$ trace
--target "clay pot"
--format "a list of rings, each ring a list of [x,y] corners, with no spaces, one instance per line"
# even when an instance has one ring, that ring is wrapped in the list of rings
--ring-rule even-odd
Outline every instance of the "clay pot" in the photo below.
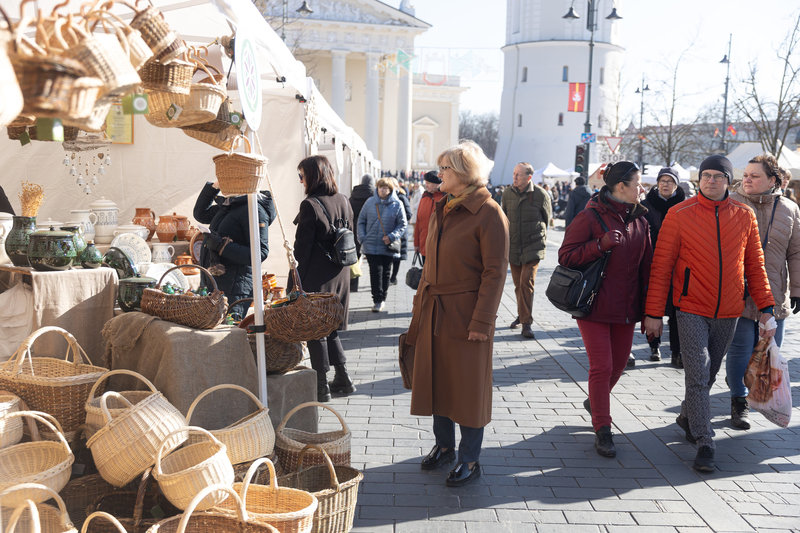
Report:
[[[135,208],[136,212],[131,223],[146,227],[150,233],[146,239],[149,242],[156,230],[156,215],[150,208]]]
[[[172,216],[166,215],[162,215],[159,219],[156,229],[156,233],[158,237],[159,242],[166,243],[170,243],[175,239],[177,232],[176,225]]]
[[[188,234],[190,226],[188,217],[184,216],[177,215],[176,213],[173,213],[173,219],[176,225],[177,240],[183,241],[188,240]]]

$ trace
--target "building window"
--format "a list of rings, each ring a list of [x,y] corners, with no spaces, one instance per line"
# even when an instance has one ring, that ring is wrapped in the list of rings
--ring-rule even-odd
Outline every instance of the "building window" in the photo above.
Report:
[[[352,85],[352,81],[346,81],[345,84],[345,101],[349,101],[348,102],[352,101],[352,91],[353,87]]]
[[[604,68],[602,67],[598,70],[600,70],[599,75],[599,82],[601,85],[604,84]]]
[[[564,65],[562,69],[562,81],[564,82],[568,82],[569,80],[568,69],[569,71],[568,66]]]
[[[563,126],[564,113],[559,113],[558,118],[558,126]]]
[[[513,19],[513,33],[516,34],[520,33],[521,8],[520,0],[513,0],[512,5],[512,13],[514,14]]]
[[[522,74],[522,82],[527,82],[528,69],[527,67],[523,67]]]
[[[522,127],[522,114],[518,114],[518,127]]]

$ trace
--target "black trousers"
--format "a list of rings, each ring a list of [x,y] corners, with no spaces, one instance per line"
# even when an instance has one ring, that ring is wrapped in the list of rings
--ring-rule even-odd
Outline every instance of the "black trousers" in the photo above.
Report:
[[[396,282],[397,278],[397,276],[401,262],[401,258],[394,258],[396,259],[392,259],[392,268],[391,272],[390,281],[392,281]]]
[[[380,303],[386,300],[388,288],[390,283],[392,265],[393,257],[386,255],[375,255],[367,254],[366,256],[370,272],[370,278],[373,303]]]
[[[341,342],[338,336],[338,331],[334,330],[331,334],[322,339],[308,341],[307,344],[309,351],[312,368],[316,371],[324,373],[330,370],[331,366],[337,366],[346,364],[346,359]]]

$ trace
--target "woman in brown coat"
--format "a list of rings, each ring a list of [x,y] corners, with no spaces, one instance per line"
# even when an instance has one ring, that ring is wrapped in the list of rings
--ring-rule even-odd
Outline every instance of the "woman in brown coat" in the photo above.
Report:
[[[422,469],[431,470],[455,460],[455,422],[460,425],[459,461],[446,480],[447,486],[460,486],[480,476],[479,457],[484,428],[491,420],[492,396],[492,353],[496,313],[501,299],[506,276],[509,240],[507,219],[486,188],[490,163],[478,145],[468,140],[440,154],[437,161],[442,191],[448,195],[437,203],[430,219],[426,247],[426,260],[414,304],[407,342],[415,346],[411,415],[432,416],[436,444],[422,462]]]

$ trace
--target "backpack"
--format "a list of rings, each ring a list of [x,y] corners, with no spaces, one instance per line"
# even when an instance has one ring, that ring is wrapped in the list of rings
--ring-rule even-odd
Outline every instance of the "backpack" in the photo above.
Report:
[[[341,225],[337,227],[331,217],[324,205],[317,197],[312,198],[319,204],[333,231],[333,235],[332,242],[327,250],[323,243],[318,243],[329,260],[336,265],[343,267],[354,265],[358,260],[356,250],[355,239],[353,231],[345,226],[347,222],[341,218],[335,221]]]

